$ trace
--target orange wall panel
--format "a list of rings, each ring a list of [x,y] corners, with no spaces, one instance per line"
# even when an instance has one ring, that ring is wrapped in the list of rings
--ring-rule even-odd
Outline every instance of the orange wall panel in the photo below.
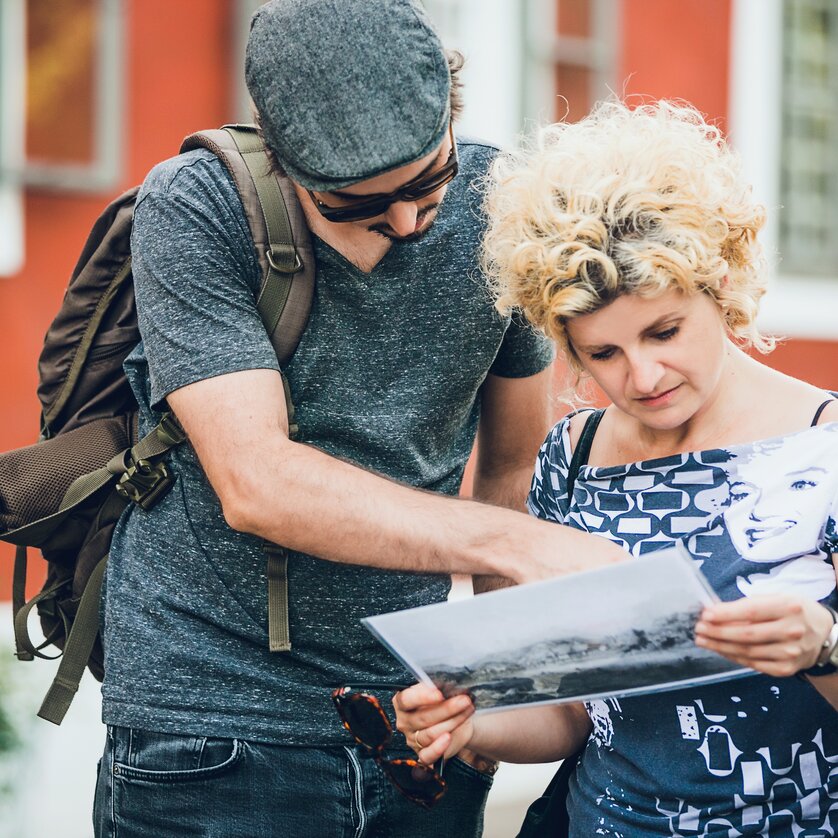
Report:
[[[728,109],[729,52],[731,17],[731,0],[622,0],[621,15],[621,30],[622,47],[618,71],[619,90],[627,94],[640,94],[658,98],[674,98],[688,100],[723,128]]]
[[[25,266],[19,274],[0,279],[0,370],[3,384],[0,399],[0,452],[32,443],[38,436],[37,361],[44,335],[62,299],[66,283],[94,219],[114,196],[140,182],[155,163],[176,154],[182,137],[196,130],[217,126],[236,117],[232,103],[232,4],[227,0],[144,0],[125,3],[126,81],[124,96],[124,171],[119,184],[109,193],[86,195],[44,189],[28,190],[25,196]],[[0,601],[10,597],[12,547],[0,542]],[[32,562],[33,578],[39,563]]]
[[[175,155],[184,136],[197,130],[215,127],[238,117],[232,106],[233,73],[233,31],[231,13],[234,4],[223,0],[144,0],[129,5],[132,11],[127,37],[131,57],[127,94],[126,131],[131,138],[127,163],[130,183],[140,182],[149,168],[159,161]]]

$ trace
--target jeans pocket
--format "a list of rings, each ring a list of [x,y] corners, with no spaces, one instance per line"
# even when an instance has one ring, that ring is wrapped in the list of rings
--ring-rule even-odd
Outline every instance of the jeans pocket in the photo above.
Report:
[[[244,744],[240,740],[165,734],[124,728],[119,730],[119,741],[115,741],[115,756],[113,766],[114,777],[130,780],[163,783],[201,781],[222,775],[232,770],[244,756]]]
[[[483,772],[460,758],[456,756],[445,762],[445,775],[451,770],[457,772],[481,783],[488,789],[492,787],[495,770]]]

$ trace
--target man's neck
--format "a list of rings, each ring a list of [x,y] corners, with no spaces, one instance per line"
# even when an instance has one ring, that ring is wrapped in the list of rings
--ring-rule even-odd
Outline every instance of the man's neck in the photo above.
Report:
[[[385,237],[368,229],[363,225],[348,223],[344,224],[332,223],[325,220],[315,207],[306,190],[294,183],[294,185],[310,231],[335,250],[364,273],[370,273],[387,253],[392,243]]]

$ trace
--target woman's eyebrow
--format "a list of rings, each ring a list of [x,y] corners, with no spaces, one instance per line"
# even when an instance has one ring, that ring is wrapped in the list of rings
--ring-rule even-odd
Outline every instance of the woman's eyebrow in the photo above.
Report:
[[[646,335],[659,329],[662,325],[667,324],[674,325],[683,321],[685,316],[677,311],[664,314],[657,318],[650,324],[644,327],[638,334]],[[614,346],[614,344],[608,343],[603,344],[581,345],[574,344],[576,349],[587,353],[595,353]]]
[[[673,311],[662,315],[642,330],[642,334],[646,334],[655,331],[665,324],[671,324],[673,325],[684,320],[684,315],[677,311]]]

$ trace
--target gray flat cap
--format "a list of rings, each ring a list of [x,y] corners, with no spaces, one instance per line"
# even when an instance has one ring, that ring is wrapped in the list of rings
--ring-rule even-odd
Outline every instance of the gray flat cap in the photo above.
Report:
[[[252,20],[246,55],[246,79],[250,94],[259,112],[265,139],[288,175],[303,186],[318,191],[336,190],[410,163],[431,153],[444,139],[450,116],[450,75],[442,44],[420,5],[412,0],[272,0],[258,10]]]

